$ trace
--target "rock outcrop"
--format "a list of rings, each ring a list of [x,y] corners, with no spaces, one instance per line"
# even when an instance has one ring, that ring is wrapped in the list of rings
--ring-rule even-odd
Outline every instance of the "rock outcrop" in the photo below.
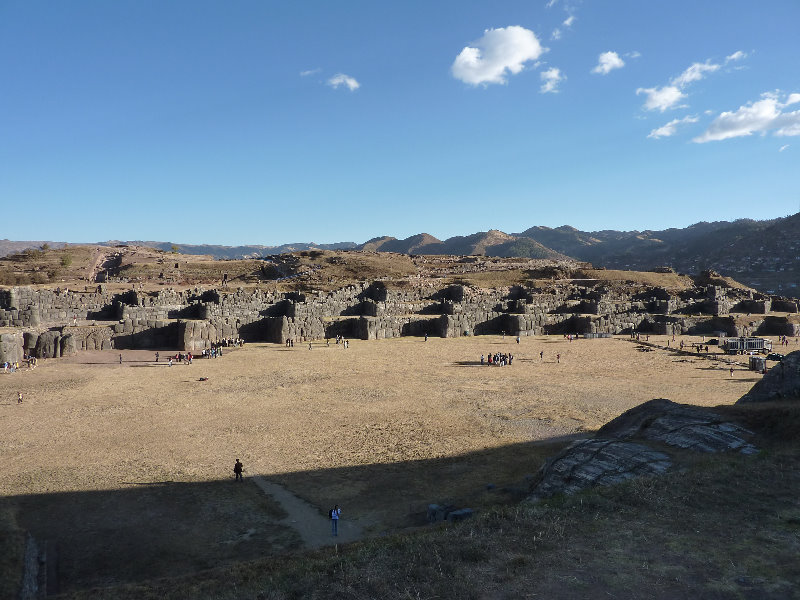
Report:
[[[665,399],[655,399],[627,411],[601,428],[595,438],[576,442],[546,462],[535,479],[528,500],[534,502],[560,493],[571,494],[590,487],[620,483],[636,477],[663,474],[671,465],[674,458],[662,451],[648,446],[649,441],[687,450],[706,453],[734,451],[753,455],[757,450],[748,440],[752,434],[744,428],[726,421],[713,411],[675,403]]]
[[[744,403],[761,402],[779,400],[800,400],[800,351],[796,351],[787,355],[777,364],[771,368],[761,380],[756,383],[750,391],[738,400],[737,404]]]
[[[692,406],[678,404],[665,399],[654,399],[627,411],[601,428],[597,433],[597,437],[626,439],[635,438],[660,442],[668,445],[700,452],[713,452],[736,451],[747,454],[758,451],[746,440],[753,434],[739,426],[726,421],[718,414],[713,411]]]
[[[603,439],[593,439],[578,441],[548,461],[541,469],[536,483],[528,500],[535,501],[560,493],[571,494],[593,486],[618,484],[638,476],[662,474],[672,465],[668,455],[651,449],[643,445],[623,440]]]

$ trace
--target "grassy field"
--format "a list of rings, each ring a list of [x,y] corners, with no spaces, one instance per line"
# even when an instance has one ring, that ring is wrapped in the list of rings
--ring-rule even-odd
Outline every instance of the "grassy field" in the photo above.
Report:
[[[758,379],[741,365],[730,376],[727,363],[661,350],[646,352],[627,339],[567,340],[556,336],[523,338],[518,346],[511,337],[487,336],[456,339],[353,341],[349,349],[315,342],[313,349],[257,344],[226,352],[222,358],[169,367],[146,351],[123,351],[124,364],[119,365],[118,352],[85,352],[68,359],[42,361],[35,371],[0,376],[0,509],[38,537],[58,542],[60,590],[70,592],[166,576],[177,577],[234,565],[268,555],[291,571],[311,558],[292,562],[284,556],[301,551],[295,532],[282,518],[281,509],[250,484],[238,488],[230,480],[233,460],[241,457],[248,475],[260,475],[276,481],[323,512],[338,502],[371,540],[414,530],[424,524],[427,503],[444,502],[474,508],[491,520],[525,513],[528,535],[536,538],[540,509],[518,508],[527,480],[568,435],[594,430],[623,411],[657,396],[705,406],[730,405]],[[446,545],[455,531],[392,539],[388,547],[372,540],[351,552],[389,552],[389,548],[425,548],[429,535],[442,535],[438,544]],[[507,351],[517,356],[510,367],[480,366],[480,355]],[[474,561],[476,568],[485,561],[476,549]],[[469,527],[495,527],[480,519]],[[25,393],[25,404],[15,402],[19,389]],[[472,552],[463,540],[456,552]],[[18,531],[4,518],[6,532]],[[316,578],[317,565],[307,577]]]

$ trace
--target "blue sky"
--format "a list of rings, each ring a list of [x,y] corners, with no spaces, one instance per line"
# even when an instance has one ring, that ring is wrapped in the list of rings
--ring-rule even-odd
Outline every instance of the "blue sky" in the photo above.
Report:
[[[441,238],[495,228],[511,233],[536,225],[572,225],[584,230],[682,227],[702,220],[765,219],[797,213],[800,201],[800,1],[644,1],[350,2],[0,1],[0,238],[74,241],[137,239],[223,244],[362,241],[377,235],[407,236],[424,231]]]

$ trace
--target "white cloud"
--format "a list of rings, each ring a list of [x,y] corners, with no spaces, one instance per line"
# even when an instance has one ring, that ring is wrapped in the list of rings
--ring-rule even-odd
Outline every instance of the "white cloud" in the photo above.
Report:
[[[703,79],[707,73],[713,72],[719,69],[721,65],[708,62],[707,61],[704,63],[694,63],[689,67],[679,76],[675,78],[671,81],[672,84],[681,88],[685,87],[689,83]]]
[[[790,94],[785,102],[781,102],[777,93],[771,92],[763,94],[761,100],[741,106],[735,111],[723,112],[715,119],[704,133],[692,140],[697,143],[722,140],[736,137],[749,136],[755,133],[765,135],[771,130],[775,136],[800,136],[800,111],[782,112],[785,107],[800,101],[800,94]]]
[[[543,84],[540,89],[540,93],[556,93],[560,90],[556,88],[567,77],[563,75],[558,68],[553,67],[540,73],[540,77],[544,83]]]
[[[646,110],[659,110],[661,113],[670,108],[675,108],[682,99],[686,98],[686,94],[683,94],[680,89],[674,86],[665,86],[661,88],[637,88],[636,95],[645,94],[647,98],[644,106]]]
[[[785,150],[789,147],[789,144],[785,144],[779,148],[779,152],[783,152]]]
[[[548,2],[546,4],[546,8],[551,8],[556,4],[558,0],[548,0]]]
[[[345,74],[339,73],[328,79],[327,84],[333,88],[336,89],[343,85],[347,87],[350,91],[354,91],[360,87],[360,83],[354,78]]]
[[[637,58],[641,57],[641,52],[637,51],[634,50],[625,54],[624,56],[628,58]]]
[[[298,74],[302,77],[304,77],[320,73],[321,72],[321,68],[317,68],[309,70],[302,71]]]
[[[720,69],[721,65],[707,60],[703,63],[695,62],[678,76],[670,80],[670,85],[659,88],[639,88],[635,91],[637,95],[644,93],[647,97],[644,107],[647,110],[658,110],[662,112],[667,109],[677,107],[679,101],[688,96],[682,92],[688,84],[704,79],[708,73],[714,72]],[[726,62],[730,60],[738,60],[746,56],[742,51],[738,51],[726,58]]]
[[[526,62],[535,60],[545,51],[534,33],[520,26],[510,26],[505,28],[491,29],[486,30],[481,38],[472,45],[466,47],[459,53],[451,67],[452,74],[455,78],[472,85],[486,85],[492,83],[505,84],[507,73],[516,74],[523,70]]]
[[[622,68],[625,64],[616,52],[608,51],[600,54],[598,58],[598,64],[590,72],[605,75],[615,69]]]
[[[696,123],[699,118],[692,116],[688,116],[681,119],[675,119],[656,129],[652,130],[647,137],[649,138],[658,139],[664,137],[670,137],[675,134],[679,125],[690,123]]]
[[[557,29],[554,29],[551,35],[551,39],[554,40],[558,40],[562,37],[561,31],[559,28],[555,28]]]
[[[747,53],[743,52],[744,51],[739,50],[730,55],[725,58],[725,63],[736,61],[743,59],[747,57]]]
[[[563,21],[563,26],[567,27],[571,27],[574,22],[576,18],[574,15],[570,15],[568,18]]]

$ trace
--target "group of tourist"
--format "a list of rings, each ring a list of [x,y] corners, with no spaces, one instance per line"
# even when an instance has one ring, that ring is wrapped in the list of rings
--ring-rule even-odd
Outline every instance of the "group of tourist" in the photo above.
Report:
[[[789,341],[787,336],[783,335],[778,337],[779,344],[783,347],[784,346],[789,346]],[[800,340],[800,338],[795,338],[795,342],[797,345]]]
[[[13,373],[20,370],[20,361],[5,361],[2,366],[3,368],[3,373]],[[34,357],[26,354],[23,358],[23,363],[27,363],[28,369],[31,370],[35,368],[38,364],[38,360]]]
[[[213,345],[208,348],[204,348],[201,354],[203,358],[216,358],[223,355],[222,347],[220,346]]]
[[[11,361],[7,361],[3,363],[3,372],[8,374],[8,372],[12,373],[16,372],[19,368],[19,362],[17,361],[9,362]]]
[[[502,366],[511,365],[513,361],[514,356],[512,354],[498,353],[490,353],[486,359],[485,359],[484,355],[481,355],[481,365]]]

